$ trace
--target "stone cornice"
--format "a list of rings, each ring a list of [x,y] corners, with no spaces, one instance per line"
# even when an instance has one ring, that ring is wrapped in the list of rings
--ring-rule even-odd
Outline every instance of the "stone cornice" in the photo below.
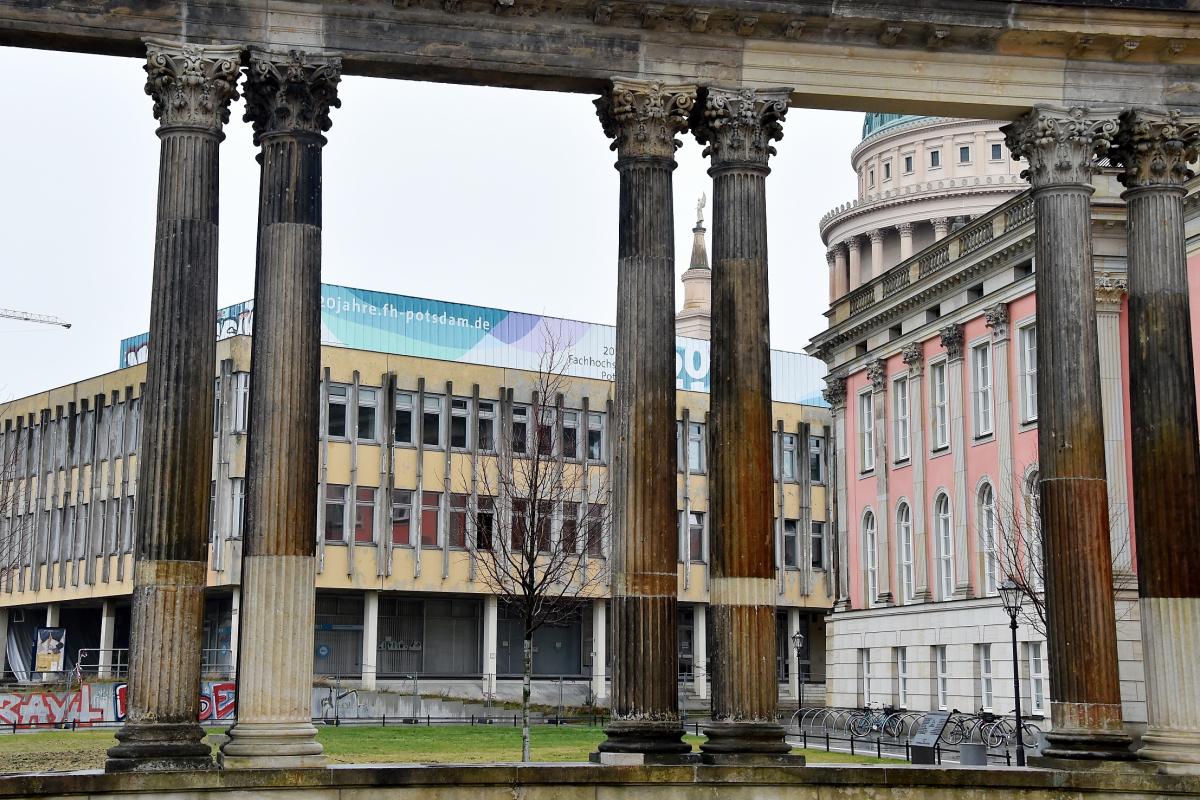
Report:
[[[910,120],[886,127],[871,134],[852,149],[850,159],[852,164],[857,164],[857,160],[864,151],[882,145],[887,139],[919,129],[924,133],[946,128],[987,127],[994,131],[996,123],[988,120],[966,119],[947,117],[923,117],[919,119]]]
[[[936,199],[968,195],[1017,194],[1029,188],[1029,184],[1017,176],[977,176],[970,179],[941,179],[908,186],[902,191],[898,189],[875,195],[868,195],[866,200],[857,200],[844,203],[827,212],[819,222],[819,231],[823,239],[827,238],[832,228],[857,217],[884,209]]]

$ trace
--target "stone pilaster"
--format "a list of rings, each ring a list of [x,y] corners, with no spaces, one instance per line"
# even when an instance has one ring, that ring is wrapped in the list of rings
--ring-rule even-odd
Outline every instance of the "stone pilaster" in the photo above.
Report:
[[[1116,586],[1133,586],[1133,567],[1126,468],[1126,439],[1124,405],[1124,369],[1122,361],[1122,310],[1128,287],[1126,274],[1099,273],[1095,279],[1095,293],[1102,404],[1104,419],[1106,466],[1109,490],[1110,545]]]
[[[970,510],[968,503],[966,463],[966,423],[963,368],[964,360],[964,332],[962,324],[951,324],[939,329],[940,341],[948,356],[946,375],[949,431],[954,471],[952,515],[954,530],[954,599],[963,599],[971,596],[972,588],[968,541]]]
[[[890,512],[888,485],[889,466],[888,447],[890,434],[887,422],[888,385],[885,359],[876,359],[869,363],[867,369],[872,389],[872,400],[875,464],[876,498],[879,511],[876,515],[876,533],[877,597],[868,599],[870,603],[882,606],[893,605],[895,600],[892,590],[892,570],[894,562],[888,536]]]
[[[1200,515],[1200,434],[1197,419],[1183,212],[1184,183],[1195,175],[1188,165],[1200,155],[1200,125],[1182,120],[1176,110],[1167,115],[1135,110],[1123,112],[1112,158],[1125,167],[1121,178],[1128,212],[1129,246],[1128,250],[1131,431],[1140,611],[1147,694],[1147,728],[1139,755],[1163,763],[1169,771],[1200,772],[1200,659],[1196,658],[1200,631]]]
[[[997,303],[984,309],[986,324],[991,329],[992,346],[993,396],[995,404],[994,428],[999,458],[999,468],[997,478],[997,514],[1004,515],[1008,509],[1016,510],[1024,506],[1014,495],[1014,461],[1012,419],[1012,406],[1010,392],[1010,321],[1007,303]],[[995,529],[999,549],[998,537],[1004,535],[1004,524],[996,524]],[[979,583],[981,595],[986,589],[986,578],[982,572]],[[1007,577],[997,572],[997,584]]]
[[[771,394],[767,281],[766,179],[772,140],[780,139],[790,90],[704,89],[692,115],[692,126],[711,161],[709,172],[714,182],[712,382],[709,437],[711,540],[710,626],[712,633],[712,721],[705,729],[708,738],[702,747],[706,758],[731,754],[785,754],[790,749],[776,720],[777,692],[775,671],[776,597],[772,527]]]
[[[832,505],[833,512],[830,528],[835,534],[832,548],[833,552],[835,610],[847,610],[849,606],[848,539],[848,516],[846,512],[848,500],[846,438],[846,405],[847,391],[845,374],[828,374],[825,379],[826,386],[823,391],[823,397],[831,409],[833,441],[826,444],[831,456],[831,474],[826,476],[827,491],[832,490],[834,501]]]
[[[1094,155],[1107,150],[1116,127],[1114,120],[1094,117],[1085,108],[1057,109],[1041,107],[1003,127],[1012,157],[1027,160],[1035,207],[1037,276],[1039,456],[1042,531],[1045,549],[1048,644],[1053,731],[1047,735],[1049,757],[1089,759],[1127,758],[1130,739],[1123,733],[1118,676],[1099,365],[1097,346],[1090,212]]]
[[[247,69],[245,120],[252,122],[261,166],[255,321],[252,355],[242,606],[243,637],[254,645],[240,649],[238,717],[219,759],[225,768],[309,767],[325,764],[310,716],[315,603],[317,478],[319,469],[319,419],[322,154],[331,107],[340,105],[336,95],[341,69],[340,58],[254,51]]]
[[[677,574],[678,552],[675,470],[664,468],[662,455],[675,450],[674,273],[672,175],[675,165],[676,135],[687,130],[688,115],[696,101],[696,86],[618,79],[596,103],[601,121],[618,154],[619,189],[616,387],[614,424],[612,589],[611,620],[613,631],[612,717],[600,752],[683,753],[691,749],[682,739],[677,682]]]
[[[211,755],[198,722],[201,651],[212,448],[215,354],[211,322],[217,294],[219,148],[241,65],[239,47],[207,47],[149,42],[146,91],[153,98],[160,142],[160,158],[150,331],[152,341],[143,400],[143,420],[138,465],[138,504],[130,644],[127,718],[106,761],[106,771],[202,769],[212,767]]]
[[[913,602],[927,602],[932,600],[928,579],[929,569],[928,536],[926,528],[926,456],[923,425],[925,417],[925,408],[923,404],[924,353],[922,342],[913,342],[902,351],[902,358],[908,369],[910,434],[911,438],[910,450],[913,475],[913,492],[911,500],[913,539]]]

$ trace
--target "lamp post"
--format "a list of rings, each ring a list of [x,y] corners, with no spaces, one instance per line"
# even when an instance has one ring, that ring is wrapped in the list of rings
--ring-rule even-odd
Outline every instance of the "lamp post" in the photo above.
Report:
[[[791,637],[796,657],[796,663],[797,677],[799,688],[799,696],[797,702],[797,707],[803,707],[804,701],[804,694],[805,684],[804,675],[801,664],[801,655],[804,642],[804,635],[798,629]]]
[[[1009,578],[1001,583],[998,590],[1005,610],[1009,616],[1011,632],[1015,707],[1016,746],[1016,756],[1017,766],[1022,767],[1026,765],[1026,760],[1023,742],[1023,722],[1021,708],[1021,698],[1017,636],[1017,619],[1022,606],[1023,594],[1019,586]]]

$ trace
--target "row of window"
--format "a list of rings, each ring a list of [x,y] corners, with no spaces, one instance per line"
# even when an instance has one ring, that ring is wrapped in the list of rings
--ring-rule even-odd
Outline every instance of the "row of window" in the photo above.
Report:
[[[706,563],[705,530],[706,513],[702,512],[687,512],[685,529],[684,512],[680,511],[680,527],[686,535],[686,540],[680,557],[695,563]],[[784,519],[782,534],[782,563],[785,568],[799,568],[802,553],[799,529],[800,521],[795,519]],[[810,544],[811,566],[816,569],[825,569],[825,521],[810,521]]]
[[[994,398],[992,356],[992,344],[985,342],[970,348],[970,364],[973,430],[976,439],[983,439],[994,433]],[[949,417],[950,413],[947,374],[948,362],[943,359],[929,365],[930,448],[934,454],[950,449]],[[1018,383],[1021,419],[1024,425],[1037,420],[1037,343],[1035,326],[1028,325],[1018,330],[1019,352]],[[891,403],[893,458],[894,463],[906,463],[911,457],[911,411],[909,377],[901,376],[892,380]],[[871,388],[858,394],[858,428],[860,473],[872,472],[876,468],[874,396]]]
[[[687,422],[685,441],[683,421],[677,421],[677,461],[679,471],[687,471],[692,474],[702,474],[707,472],[707,444],[704,423]],[[789,482],[799,481],[800,472],[799,435],[785,433],[773,437],[776,445],[773,449],[774,474]],[[825,479],[824,457],[825,441],[824,436],[808,436],[808,462],[809,478],[812,483],[821,484]]]
[[[878,685],[879,679],[873,676],[872,649],[862,648],[859,652],[859,685],[863,706],[875,702],[889,702],[902,709],[908,708],[912,699],[911,688],[913,680],[907,647],[892,647],[893,688],[892,697],[881,696]],[[1025,643],[1026,667],[1028,674],[1027,686],[1029,705],[1024,706],[1033,714],[1044,714],[1046,710],[1047,692],[1047,669],[1043,643],[1035,641]],[[991,643],[975,645],[975,707],[992,712],[995,706],[995,677]],[[950,695],[950,673],[946,645],[932,647],[933,655],[934,688],[936,709],[949,711]]]
[[[958,145],[958,164],[970,164],[972,160],[972,149],[970,145]],[[942,166],[940,149],[933,149],[928,151],[929,157],[929,169],[936,169]],[[902,156],[903,170],[903,175],[911,175],[914,171],[914,154],[906,154]],[[1003,146],[998,143],[990,143],[990,157],[992,161],[1003,161]],[[882,161],[882,181],[889,181],[892,177],[892,163],[890,159]],[[868,171],[868,189],[874,189],[876,184],[875,171],[872,166]]]

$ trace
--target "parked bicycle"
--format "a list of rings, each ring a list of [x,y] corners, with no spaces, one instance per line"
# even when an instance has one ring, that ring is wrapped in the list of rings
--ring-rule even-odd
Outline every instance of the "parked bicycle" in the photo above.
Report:
[[[851,716],[848,727],[851,733],[859,738],[873,734],[880,734],[893,738],[899,738],[904,730],[903,716],[893,707],[873,704],[860,710]]]
[[[981,730],[981,740],[989,747],[996,748],[1014,746],[1016,742],[1015,713],[1014,718],[993,716],[992,720],[983,724]],[[1038,726],[1030,722],[1023,722],[1021,730],[1021,746],[1029,748],[1034,747],[1040,742],[1042,731]]]

